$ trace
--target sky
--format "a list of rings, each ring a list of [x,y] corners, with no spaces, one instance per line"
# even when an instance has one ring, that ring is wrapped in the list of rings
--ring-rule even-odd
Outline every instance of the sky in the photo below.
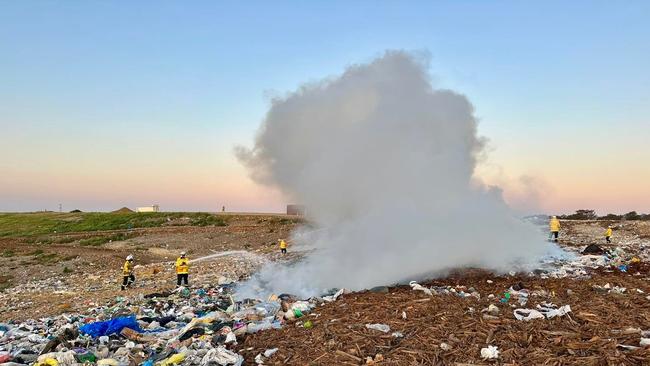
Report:
[[[487,152],[476,172],[477,178],[503,188],[506,200],[519,211],[561,213],[589,207],[603,213],[650,212],[650,41],[650,1],[415,1],[407,2],[385,1],[186,1],[4,1],[0,3],[0,211],[59,210],[109,211],[125,206],[133,208],[158,203],[164,211],[241,211],[282,212],[288,202],[277,192],[254,184],[232,153],[235,145],[250,145],[273,97],[283,96],[304,84],[340,74],[350,65],[372,61],[390,48],[428,54],[434,86],[452,89],[467,96],[474,105],[481,135],[489,140]]]

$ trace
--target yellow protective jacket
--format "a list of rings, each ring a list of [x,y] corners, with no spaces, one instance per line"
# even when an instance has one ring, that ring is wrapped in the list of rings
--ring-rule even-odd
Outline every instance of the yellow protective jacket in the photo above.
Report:
[[[280,240],[280,249],[285,249],[287,248],[287,244],[284,240]]]
[[[560,230],[560,221],[557,219],[551,219],[549,225],[551,233],[552,232],[556,232]]]
[[[189,272],[189,261],[188,257],[184,258],[178,257],[175,264],[176,272],[178,274],[188,274]]]
[[[123,268],[123,275],[126,276],[133,274],[133,263],[130,261],[125,261]]]
[[[606,238],[607,237],[611,237],[612,235],[612,229],[610,228],[608,228],[605,233]]]

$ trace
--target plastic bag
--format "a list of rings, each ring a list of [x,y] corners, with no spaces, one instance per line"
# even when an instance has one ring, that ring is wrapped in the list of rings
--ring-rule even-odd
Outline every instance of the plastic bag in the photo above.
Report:
[[[164,360],[160,363],[160,366],[168,366],[180,364],[185,358],[185,354],[183,353],[177,353]]]
[[[104,359],[97,361],[97,365],[100,366],[119,366],[119,362],[117,360],[108,358],[110,359]]]
[[[37,366],[59,366],[59,364],[57,360],[52,358],[46,358],[41,361],[39,361],[34,365]]]
[[[434,295],[433,294],[430,289],[424,287],[419,284],[415,281],[411,281],[409,284],[413,290],[417,291],[421,291],[430,296]]]
[[[514,315],[517,320],[529,321],[535,319],[543,319],[544,315],[538,311],[533,309],[518,309],[514,310]]]
[[[572,311],[570,305],[565,305],[559,308],[555,305],[551,303],[545,303],[536,306],[540,311],[547,319],[553,318],[559,316],[563,316]]]
[[[233,365],[238,366],[242,364],[244,360],[242,356],[228,350],[221,346],[209,350],[202,359],[199,365],[211,365],[215,363],[215,362],[220,365]]]
[[[125,328],[129,328],[139,332],[144,332],[139,326],[134,315],[133,316],[116,318],[106,321],[96,322],[84,325],[79,328],[80,332],[87,334],[93,337],[107,336],[113,334],[118,334]]]
[[[309,302],[305,301],[297,301],[291,305],[291,310],[298,310],[303,313],[308,312],[311,310],[311,305]]]
[[[344,293],[345,289],[341,288],[343,289],[338,290],[334,295],[328,296],[324,296],[323,299],[324,301],[329,302],[333,302],[335,301]]]
[[[491,345],[486,348],[482,348],[481,351],[481,357],[484,359],[495,359],[499,357],[499,352],[497,347],[495,346],[491,346]]]
[[[384,324],[365,324],[366,328],[379,331],[386,333],[387,333],[390,331],[390,327],[388,325]]]
[[[281,306],[279,303],[275,302],[265,302],[257,304],[254,307],[257,314],[263,317],[268,317],[266,316],[274,315],[280,310]]]

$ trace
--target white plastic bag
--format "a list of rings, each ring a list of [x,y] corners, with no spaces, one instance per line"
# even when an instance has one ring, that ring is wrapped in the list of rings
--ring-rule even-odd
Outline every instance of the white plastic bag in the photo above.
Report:
[[[390,331],[390,327],[388,325],[384,324],[380,324],[376,323],[377,324],[365,324],[366,328],[379,331],[386,333],[387,333]]]
[[[415,281],[411,281],[409,284],[412,289],[416,291],[421,291],[430,296],[433,296],[431,290],[422,286]]]
[[[482,348],[481,351],[481,357],[484,359],[495,359],[499,357],[499,352],[497,347],[495,346],[491,346],[491,345],[486,348]]]

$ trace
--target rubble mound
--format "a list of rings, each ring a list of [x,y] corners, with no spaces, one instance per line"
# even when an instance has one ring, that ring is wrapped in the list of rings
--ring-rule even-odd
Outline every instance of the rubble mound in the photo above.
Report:
[[[117,210],[111,212],[113,213],[133,213],[134,211],[126,207],[123,207]]]

